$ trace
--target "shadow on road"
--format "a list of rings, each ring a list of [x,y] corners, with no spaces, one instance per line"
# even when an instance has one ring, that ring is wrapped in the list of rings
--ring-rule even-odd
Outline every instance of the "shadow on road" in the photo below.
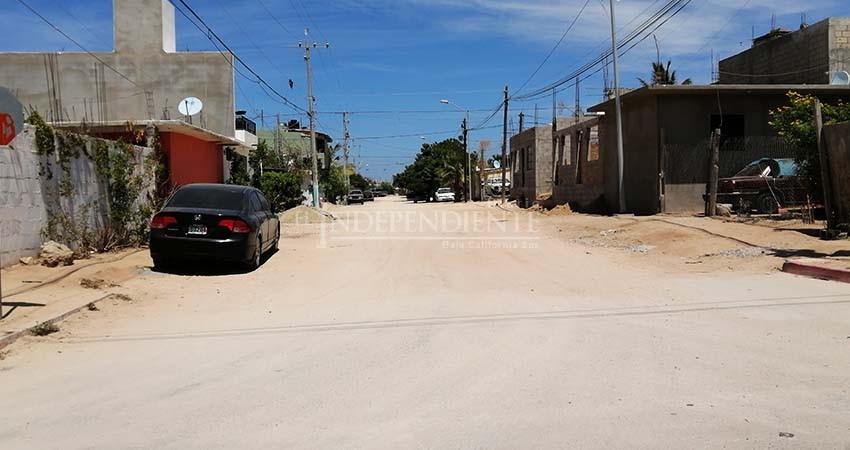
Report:
[[[6,318],[10,316],[17,308],[22,307],[42,307],[47,306],[42,303],[20,302],[12,302],[4,301],[3,303],[4,309],[9,308],[10,309],[3,314],[2,318]]]
[[[229,262],[201,260],[185,260],[183,261],[178,261],[163,267],[149,267],[152,272],[163,274],[187,276],[222,276],[246,274],[254,271],[242,264]],[[255,270],[261,270],[267,261],[277,254],[279,250],[270,250],[263,255],[260,267]]]
[[[850,295],[821,295],[813,296],[761,298],[745,300],[730,300],[694,303],[680,306],[654,305],[626,307],[562,310],[542,312],[412,318],[366,321],[322,323],[249,328],[221,329],[194,332],[117,336],[119,335],[82,337],[67,339],[68,343],[174,340],[222,337],[269,335],[292,333],[334,332],[402,328],[428,328],[448,326],[466,326],[478,324],[510,323],[525,321],[580,320],[621,317],[637,317],[668,316],[672,314],[705,313],[739,310],[749,310],[767,308],[804,307],[850,304]]]

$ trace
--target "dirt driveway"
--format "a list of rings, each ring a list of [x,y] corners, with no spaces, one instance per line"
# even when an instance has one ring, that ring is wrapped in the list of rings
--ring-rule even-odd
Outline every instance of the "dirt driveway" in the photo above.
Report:
[[[796,277],[757,265],[745,269],[706,270],[712,262],[686,264],[690,255],[660,255],[660,246],[643,252],[587,243],[589,237],[607,239],[600,232],[629,226],[626,221],[594,230],[558,220],[481,205],[411,204],[390,196],[365,205],[332,208],[339,220],[321,225],[289,224],[280,251],[252,274],[206,269],[178,274],[154,273],[142,266],[137,276],[120,283],[130,300],[112,299],[63,323],[61,331],[45,338],[29,338],[14,345],[0,362],[0,414],[0,440],[4,449],[163,448],[167,449],[294,448],[411,448],[848,449],[850,442],[850,288],[846,285]],[[689,240],[684,231],[668,240]]]

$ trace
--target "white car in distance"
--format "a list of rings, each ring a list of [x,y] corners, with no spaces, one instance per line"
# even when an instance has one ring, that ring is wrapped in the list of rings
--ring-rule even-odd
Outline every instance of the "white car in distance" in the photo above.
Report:
[[[437,190],[435,194],[435,198],[437,202],[455,202],[455,195],[452,189],[444,187]]]

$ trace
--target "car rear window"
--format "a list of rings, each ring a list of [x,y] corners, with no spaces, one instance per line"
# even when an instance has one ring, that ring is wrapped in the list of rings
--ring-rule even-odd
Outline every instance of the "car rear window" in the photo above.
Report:
[[[244,196],[241,190],[212,189],[194,188],[185,188],[177,191],[170,199],[167,206],[171,207],[190,208],[197,208],[240,211],[243,210],[244,202]]]

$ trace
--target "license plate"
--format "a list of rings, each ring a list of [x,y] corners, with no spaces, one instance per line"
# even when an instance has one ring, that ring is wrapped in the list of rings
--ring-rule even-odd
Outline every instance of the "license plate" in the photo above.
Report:
[[[192,235],[206,235],[207,233],[207,228],[205,225],[193,224],[194,225],[190,225],[188,229],[187,234]]]

